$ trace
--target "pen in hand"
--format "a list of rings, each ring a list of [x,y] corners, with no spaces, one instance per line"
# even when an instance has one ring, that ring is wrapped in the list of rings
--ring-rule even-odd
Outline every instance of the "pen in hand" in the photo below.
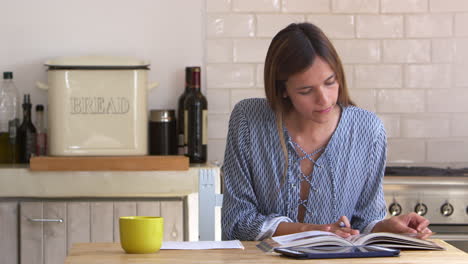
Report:
[[[340,218],[335,224],[338,228],[338,230],[336,230],[336,234],[337,234],[343,237],[347,237],[351,235],[357,235],[360,233],[359,230],[356,230],[352,229],[350,222],[346,216],[341,216]]]

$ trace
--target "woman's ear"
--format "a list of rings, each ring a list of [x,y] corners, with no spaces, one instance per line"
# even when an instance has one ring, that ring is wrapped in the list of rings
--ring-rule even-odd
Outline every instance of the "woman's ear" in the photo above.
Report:
[[[282,95],[283,99],[287,98],[288,97],[287,88],[286,90],[286,85],[283,81],[282,86]]]
[[[276,86],[277,92],[278,90],[281,94],[282,98],[287,98],[288,96],[286,88],[286,84],[285,81],[277,80],[276,82]]]
[[[283,98],[287,98],[288,96],[288,94],[286,89],[284,89],[283,92],[282,96]]]

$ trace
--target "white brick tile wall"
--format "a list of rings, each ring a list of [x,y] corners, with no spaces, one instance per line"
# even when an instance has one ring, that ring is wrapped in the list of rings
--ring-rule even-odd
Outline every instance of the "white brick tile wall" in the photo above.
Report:
[[[406,87],[411,88],[450,88],[452,85],[452,76],[451,64],[417,64],[413,65],[408,65],[405,69],[405,81]]]
[[[209,160],[222,160],[225,146],[225,138],[228,116],[237,102],[245,98],[265,97],[263,85],[263,65],[267,49],[274,35],[291,23],[307,21],[318,25],[332,41],[343,63],[351,97],[360,107],[376,113],[382,120],[386,128],[388,140],[388,155],[387,164],[428,166],[439,165],[468,164],[468,93],[468,0],[206,0],[206,36],[205,53],[207,93],[209,104]]]
[[[406,18],[406,31],[407,37],[412,38],[442,37],[447,37],[451,36],[453,31],[452,27],[453,23],[453,14],[424,14],[422,15],[408,15]]]
[[[468,36],[468,13],[458,13],[460,14],[455,14],[455,35],[458,36]]]
[[[221,139],[226,138],[228,129],[229,115],[230,114],[208,114],[208,120],[209,118],[208,127],[208,133],[210,138],[213,139]]]
[[[255,18],[253,15],[245,14],[207,14],[207,31],[206,33],[208,38],[217,37],[253,37],[255,34],[255,29],[254,22]]]
[[[425,108],[425,96],[424,91],[418,90],[396,89],[385,89],[379,91],[377,95],[377,108],[378,112],[383,113],[411,113],[424,112]]]
[[[230,90],[228,89],[208,89],[207,92],[207,100],[209,105],[208,106],[209,113],[229,113],[231,109],[230,108]]]
[[[260,64],[256,66],[256,87],[264,87],[264,64]]]
[[[233,58],[234,62],[249,63],[260,63],[264,62],[269,45],[271,41],[270,39],[239,39],[234,41]]]
[[[331,5],[330,0],[312,0],[314,1],[308,0],[282,0],[282,10],[283,12],[292,13],[326,13],[330,12],[330,9]]]
[[[425,162],[426,148],[424,140],[408,139],[388,139],[387,163],[394,163],[407,164]]]
[[[210,40],[206,40],[206,60],[208,63],[231,62],[233,61],[233,41],[230,39],[208,39]]]
[[[355,65],[355,77],[356,75],[355,86],[357,88],[402,88],[402,69],[401,65]]]
[[[451,131],[451,136],[458,137],[466,137],[468,134],[468,115],[464,114],[455,114],[452,118],[451,123],[452,133]]]
[[[351,99],[355,102],[358,107],[365,109],[372,112],[376,112],[376,91],[372,89],[349,89],[350,93]]]
[[[455,62],[458,63],[465,63],[465,65],[468,61],[468,38],[457,38],[459,39],[455,39]]]
[[[233,0],[206,0],[206,9],[208,13],[213,12],[226,12],[230,11],[231,7],[231,1]]]
[[[208,159],[209,161],[213,161],[222,162],[224,158],[225,147],[226,145],[226,140],[224,139],[209,139],[208,142]]]
[[[454,40],[455,39],[433,39],[432,42],[432,48],[431,52],[432,56],[432,62],[437,63],[446,63],[453,62],[454,60],[456,49],[456,44]]]
[[[464,0],[430,0],[429,5],[430,7],[430,11],[435,12],[455,12],[468,11],[468,1]]]
[[[260,88],[256,88],[258,89],[232,89],[231,92],[231,111],[235,105],[240,101],[247,98],[265,98],[265,96],[264,89]]]
[[[232,7],[233,11],[248,12],[276,12],[280,10],[280,0],[232,0]]]
[[[399,38],[403,37],[403,16],[399,15],[358,15],[356,18],[356,34],[358,38]]]
[[[375,63],[380,61],[381,53],[380,42],[377,40],[332,40],[333,43],[337,51],[341,58],[343,63]]]
[[[428,0],[381,0],[381,7],[382,13],[414,13],[427,12],[429,7],[428,6]]]
[[[277,14],[258,14],[257,17],[257,37],[267,37],[271,38],[275,35],[282,29],[292,23],[299,23],[305,21],[304,15],[284,14],[281,15]]]
[[[379,0],[332,0],[332,12],[337,13],[378,13],[379,11]]]
[[[254,75],[255,77],[255,66],[247,64],[211,64],[207,66],[207,84],[209,88],[238,88],[236,87],[246,88],[253,87],[255,82]]]
[[[466,162],[466,158],[468,155],[468,140],[452,140],[448,139],[446,140],[429,141],[427,144],[427,158],[429,162],[447,163],[450,162]]]
[[[468,89],[435,89],[433,90],[429,90],[427,96],[427,100],[428,112],[437,113],[468,113]]]
[[[327,37],[332,38],[338,39],[343,38],[355,38],[355,21],[354,16],[350,15],[308,15],[306,21],[314,24],[321,28],[327,36]]]
[[[430,48],[430,40],[383,40],[383,61],[393,63],[412,63],[419,62],[417,63],[429,62],[431,53]]]
[[[455,74],[455,82],[454,86],[456,87],[465,88],[465,90],[468,86],[468,80],[467,76],[468,70],[468,61],[464,64],[455,64],[453,65]]]
[[[387,138],[393,138],[400,137],[400,116],[398,115],[383,114],[379,114],[379,117],[382,121],[384,125],[386,132]]]
[[[450,136],[450,118],[448,115],[434,114],[429,115],[417,115],[403,116],[401,119],[401,136],[407,138],[441,138]]]

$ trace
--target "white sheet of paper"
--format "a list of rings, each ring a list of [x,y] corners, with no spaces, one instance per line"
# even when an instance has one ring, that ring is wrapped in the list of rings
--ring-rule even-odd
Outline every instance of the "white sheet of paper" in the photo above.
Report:
[[[244,249],[244,247],[239,240],[232,240],[230,241],[187,241],[180,242],[172,241],[167,241],[162,243],[161,250],[171,249],[172,250],[176,250],[180,249],[187,250],[192,250],[215,249]]]

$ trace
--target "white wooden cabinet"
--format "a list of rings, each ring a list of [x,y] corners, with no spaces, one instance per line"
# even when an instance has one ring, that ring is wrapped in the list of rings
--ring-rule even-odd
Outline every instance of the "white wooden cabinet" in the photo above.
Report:
[[[31,263],[48,264],[58,263],[63,264],[63,260],[72,244],[80,242],[119,242],[118,217],[124,215],[159,215],[165,218],[164,241],[183,241],[212,240],[214,236],[212,231],[214,224],[211,212],[215,204],[213,187],[213,182],[206,180],[219,177],[219,167],[210,165],[193,165],[186,171],[72,171],[68,172],[58,171],[36,172],[24,167],[0,167],[0,264],[27,264]],[[30,219],[62,219],[62,222],[41,222]],[[214,177],[205,177],[207,173]]]
[[[17,264],[19,260],[17,252],[18,252],[18,209],[17,202],[4,201],[0,201],[0,258],[1,258],[0,262],[4,264]]]
[[[165,221],[164,241],[182,241],[184,237],[184,201],[180,200],[165,200],[161,201],[147,200],[121,200],[110,201],[106,200],[86,201],[77,200],[49,201],[27,201],[19,203],[20,213],[20,256],[21,264],[63,264],[68,250],[73,243],[86,242],[119,242],[119,229],[118,220],[120,216],[136,215],[163,216]],[[3,205],[4,210],[14,210],[9,206]],[[11,263],[18,263],[17,259],[11,257]],[[13,249],[14,244],[8,247]],[[3,221],[4,216],[0,216]]]

